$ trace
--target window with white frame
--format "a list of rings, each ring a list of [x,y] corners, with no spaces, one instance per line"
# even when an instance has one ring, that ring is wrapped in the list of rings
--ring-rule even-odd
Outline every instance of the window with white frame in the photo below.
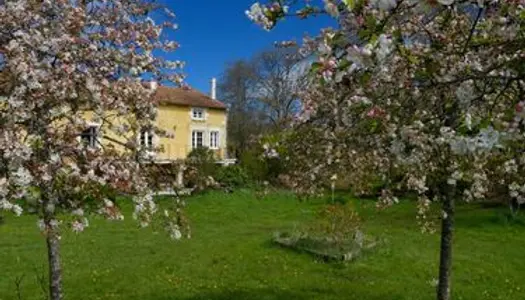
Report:
[[[203,147],[204,145],[204,131],[197,130],[193,130],[195,131],[192,131],[192,147],[193,149]]]
[[[192,109],[192,119],[195,120],[204,120],[205,118],[205,110],[203,108],[199,108],[195,107],[193,108]]]
[[[219,149],[219,131],[210,131],[210,140],[209,147],[212,149]]]
[[[84,146],[93,148],[97,147],[98,139],[98,127],[96,126],[90,126],[82,132],[80,136],[80,140]]]
[[[139,137],[139,145],[144,148],[148,149],[152,149],[153,147],[153,143],[154,133],[150,130],[145,129],[141,131]]]

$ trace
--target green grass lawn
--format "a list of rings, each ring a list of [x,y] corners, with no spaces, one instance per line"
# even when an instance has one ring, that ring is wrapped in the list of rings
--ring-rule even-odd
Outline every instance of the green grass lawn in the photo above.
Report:
[[[371,201],[359,202],[358,206],[364,222],[365,232],[386,239],[386,245],[354,262],[347,264],[319,262],[307,255],[276,247],[270,241],[274,232],[292,229],[313,218],[323,201],[300,203],[287,193],[274,194],[263,200],[257,200],[250,191],[238,191],[233,194],[211,193],[195,196],[188,200],[187,212],[192,224],[192,239],[173,242],[162,231],[156,232],[152,229],[139,229],[130,216],[131,206],[127,207],[126,220],[122,222],[112,222],[96,218],[91,218],[91,226],[82,235],[64,231],[62,242],[65,294],[67,299],[142,299],[163,300],[176,299],[195,300],[244,299],[248,300],[359,299],[434,299],[434,289],[432,282],[437,276],[439,235],[421,234],[415,220],[415,207],[410,203],[403,203],[384,211],[377,211]],[[459,207],[454,253],[453,299],[525,299],[525,226],[506,223],[503,214],[504,210],[483,208],[471,205]],[[19,218],[7,216],[4,224],[0,226],[0,300],[18,299],[15,292],[15,279],[24,275],[21,283],[22,299],[43,299],[36,277],[45,273],[46,257],[45,243],[36,226],[36,221],[31,215]]]

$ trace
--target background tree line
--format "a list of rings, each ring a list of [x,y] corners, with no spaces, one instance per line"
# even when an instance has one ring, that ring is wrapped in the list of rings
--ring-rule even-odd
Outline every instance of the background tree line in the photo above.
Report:
[[[302,57],[298,55],[298,49],[293,47],[289,48],[279,48],[275,47],[261,52],[248,59],[240,59],[227,64],[218,84],[219,98],[229,106],[228,123],[228,150],[235,158],[241,158],[250,147],[255,138],[261,135],[277,132],[289,126],[295,115],[299,112],[301,105],[298,94],[305,86],[305,70],[307,65]]]

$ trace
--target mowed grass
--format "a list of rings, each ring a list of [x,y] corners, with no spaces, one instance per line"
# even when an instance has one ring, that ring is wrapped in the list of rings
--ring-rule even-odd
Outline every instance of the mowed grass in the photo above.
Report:
[[[416,224],[414,204],[407,202],[379,212],[371,201],[355,201],[362,217],[366,233],[386,239],[385,245],[354,262],[346,264],[320,262],[309,256],[274,246],[270,241],[274,232],[290,230],[313,219],[324,200],[300,203],[290,193],[275,193],[262,200],[258,199],[247,189],[230,194],[216,192],[190,197],[186,210],[192,224],[192,239],[173,242],[161,230],[139,229],[130,216],[131,206],[125,205],[127,219],[122,222],[114,222],[93,218],[87,231],[81,234],[64,231],[62,239],[62,249],[64,273],[65,299],[101,299],[204,300],[235,299],[258,300],[349,299],[433,299],[435,290],[433,282],[437,275],[439,235],[422,234]],[[503,216],[505,209],[489,209],[471,205],[459,207],[454,250],[453,299],[525,299],[525,227],[518,222],[509,225]],[[0,300],[17,299],[15,281],[22,276],[21,287],[21,299],[43,299],[37,279],[37,275],[46,275],[46,256],[45,241],[38,231],[34,217],[26,216],[19,218],[8,216],[0,229]]]

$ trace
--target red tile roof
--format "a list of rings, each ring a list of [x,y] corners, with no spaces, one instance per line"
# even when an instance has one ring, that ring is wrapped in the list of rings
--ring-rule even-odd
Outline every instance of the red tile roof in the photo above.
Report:
[[[170,104],[186,106],[200,107],[220,109],[227,109],[225,104],[206,95],[200,92],[190,88],[178,88],[163,86],[159,86],[156,91],[154,96],[156,101],[160,104]]]

